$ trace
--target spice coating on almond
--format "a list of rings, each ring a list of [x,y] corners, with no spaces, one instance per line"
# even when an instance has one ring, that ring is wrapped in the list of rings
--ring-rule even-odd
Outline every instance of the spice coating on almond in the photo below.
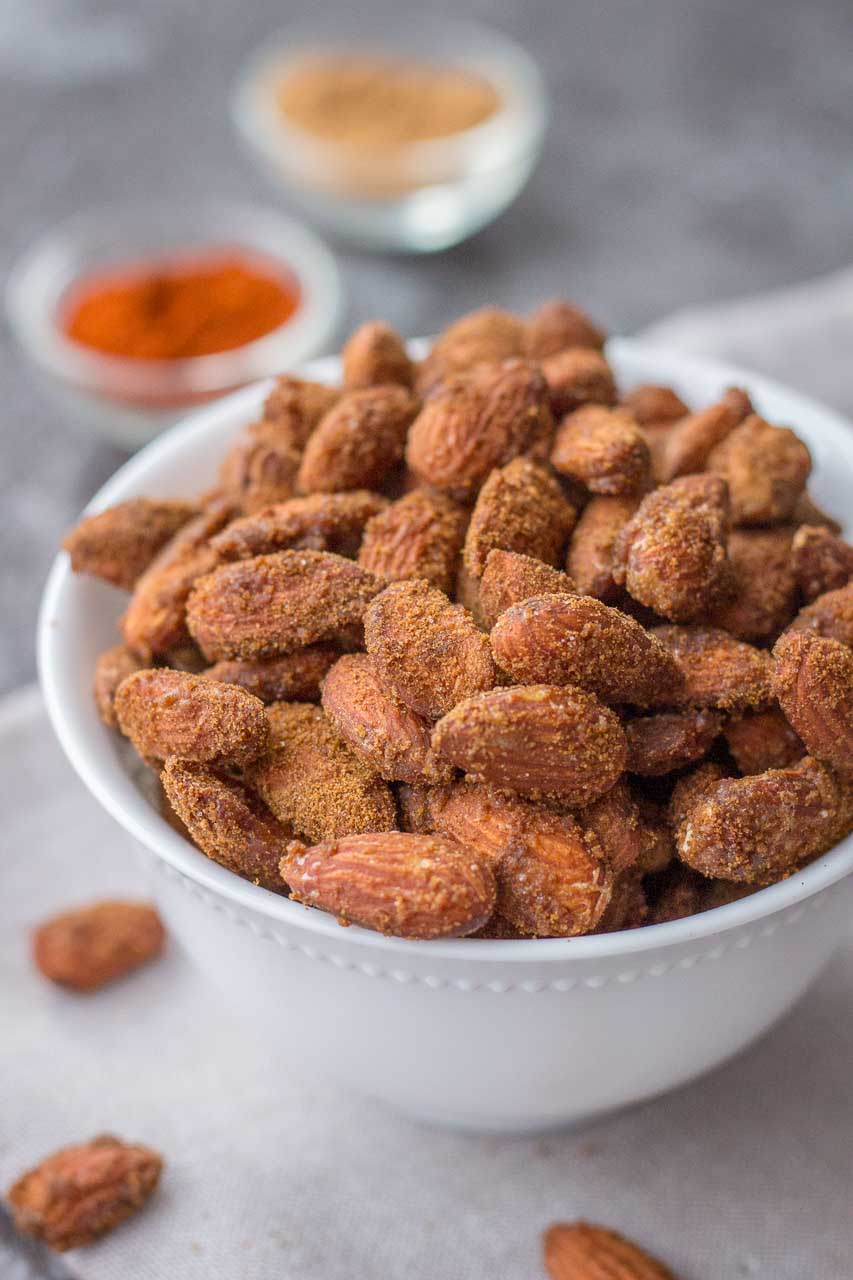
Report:
[[[259,755],[268,743],[268,729],[262,703],[242,689],[188,673],[165,669],[140,670],[127,677],[118,688],[114,704],[119,726],[143,758],[163,759],[172,755],[194,760],[242,765]]]
[[[197,512],[197,507],[181,502],[159,502],[144,498],[134,498],[82,519],[64,538],[63,547],[69,554],[73,572],[91,574],[127,591],[132,590],[137,580],[174,536]]]
[[[429,719],[436,719],[472,693],[493,687],[496,675],[488,638],[479,631],[469,613],[423,581],[394,583],[374,600],[365,616],[365,645],[382,677],[404,703],[417,713]]]
[[[340,920],[397,936],[419,939],[462,936],[477,930],[491,917],[495,902],[494,876],[487,861],[472,851],[442,837],[395,832],[352,835],[310,847],[293,841],[281,863],[281,872],[296,899],[338,916]]]
[[[381,583],[350,560],[330,553],[292,550],[226,564],[196,582],[186,610],[190,630],[206,657],[213,662],[228,658],[264,658],[292,652],[317,642],[333,639],[360,625],[368,602],[381,590]]]
[[[434,490],[417,488],[372,518],[366,526],[358,556],[359,565],[388,582],[421,577],[448,594],[452,592],[468,519],[468,512],[446,495]]]
[[[595,697],[578,687],[542,685],[497,689],[465,699],[440,721],[434,730],[433,745],[439,755],[474,779],[532,796],[559,795],[575,806],[589,803],[615,783],[624,768],[627,756],[625,735],[616,716]]]

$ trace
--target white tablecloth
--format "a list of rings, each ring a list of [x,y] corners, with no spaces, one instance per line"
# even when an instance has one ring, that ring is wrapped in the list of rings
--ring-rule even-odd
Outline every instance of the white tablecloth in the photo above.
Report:
[[[73,997],[43,982],[28,963],[27,932],[33,923],[70,904],[111,894],[145,892],[128,840],[85,792],[56,746],[35,691],[23,691],[0,705],[0,800],[3,889],[0,899],[2,1014],[0,1181],[3,1185],[56,1146],[108,1131],[158,1147],[167,1159],[162,1187],[146,1211],[95,1246],[66,1255],[64,1267],[88,1280],[453,1280],[530,1280],[540,1275],[540,1232],[551,1220],[584,1216],[614,1226],[654,1247],[684,1279],[851,1280],[850,1186],[853,1181],[853,1109],[851,1105],[853,940],[794,1013],[759,1045],[712,1076],[667,1097],[576,1132],[531,1139],[478,1138],[425,1130],[317,1080],[302,1079],[265,1057],[191,968],[174,938],[166,958],[94,997]],[[853,410],[849,355],[853,340],[853,272],[796,290],[666,322],[647,334],[656,340],[722,355],[791,381]],[[51,1262],[34,1269],[6,1246],[0,1229],[0,1276],[65,1274]]]

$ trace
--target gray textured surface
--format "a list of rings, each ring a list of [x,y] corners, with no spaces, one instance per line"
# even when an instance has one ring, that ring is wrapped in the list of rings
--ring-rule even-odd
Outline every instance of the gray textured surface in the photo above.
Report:
[[[450,315],[490,299],[519,307],[560,290],[575,295],[622,332],[680,305],[766,287],[830,270],[849,256],[853,195],[853,94],[849,93],[853,32],[845,0],[694,1],[652,0],[570,5],[563,0],[458,0],[451,9],[486,17],[522,39],[541,60],[550,84],[554,115],[543,162],[523,197],[497,224],[457,250],[433,259],[395,259],[341,252],[352,322],[379,313],[410,334],[434,330]],[[0,10],[0,271],[37,230],[98,199],[191,191],[279,198],[241,152],[230,130],[224,92],[243,56],[271,30],[307,8],[276,0],[146,0],[145,5],[97,0],[5,0]],[[37,599],[55,540],[84,502],[121,460],[120,453],[73,432],[46,403],[3,332],[0,348],[3,412],[0,430],[0,601],[0,689],[33,676],[32,633]]]

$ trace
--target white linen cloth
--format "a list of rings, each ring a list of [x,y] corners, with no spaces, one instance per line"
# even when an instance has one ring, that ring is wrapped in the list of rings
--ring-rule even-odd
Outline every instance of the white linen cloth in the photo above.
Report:
[[[160,1189],[146,1210],[98,1244],[56,1260],[24,1259],[0,1229],[0,1274],[7,1280],[71,1274],[84,1280],[475,1280],[532,1280],[541,1275],[540,1234],[549,1221],[583,1217],[619,1228],[663,1256],[682,1279],[850,1280],[853,1243],[848,1197],[853,1171],[853,1116],[849,1085],[853,1053],[853,937],[796,1011],[755,1048],[694,1085],[579,1131],[532,1138],[479,1137],[431,1131],[270,1061],[196,974],[173,938],[165,958],[97,995],[76,998],[45,983],[29,964],[29,927],[53,912],[99,897],[146,892],[129,840],[86,793],[55,743],[37,693],[29,689],[0,703],[0,798],[3,891],[0,895],[0,1099],[0,1186],[57,1147],[107,1130],[162,1150],[167,1164]],[[770,297],[676,317],[647,331],[648,339],[716,354],[789,380],[843,408],[853,409],[853,381],[847,373],[853,330],[853,271]]]

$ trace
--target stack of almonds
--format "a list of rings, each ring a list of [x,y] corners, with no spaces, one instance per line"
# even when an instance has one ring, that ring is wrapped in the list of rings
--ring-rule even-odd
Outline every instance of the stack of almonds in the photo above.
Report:
[[[421,363],[411,361],[399,336],[378,322],[359,328],[344,348],[340,388],[284,377],[222,463],[218,488],[188,503],[136,499],[84,520],[65,540],[74,566],[133,592],[122,622],[123,642],[100,657],[94,687],[104,722],[121,730],[162,780],[167,815],[205,854],[256,883],[371,929],[402,936],[555,937],[627,929],[703,911],[778,880],[839,841],[853,826],[853,552],[806,494],[810,454],[792,430],[765,422],[740,388],[693,412],[670,387],[645,385],[619,395],[598,328],[569,302],[551,302],[526,321],[494,308],[465,316],[442,333]]]

